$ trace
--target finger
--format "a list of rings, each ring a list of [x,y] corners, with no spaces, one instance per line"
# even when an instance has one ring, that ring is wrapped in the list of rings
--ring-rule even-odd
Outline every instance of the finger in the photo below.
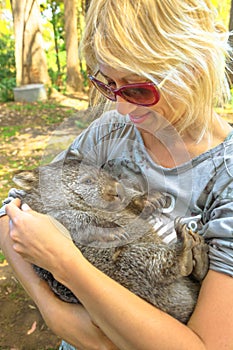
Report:
[[[18,199],[13,200],[11,203],[10,203],[6,205],[6,213],[10,218],[11,220],[19,214],[20,214],[21,210],[20,209],[20,200]]]
[[[18,198],[14,198],[9,204],[11,203],[18,207],[19,209],[21,205],[21,200]]]

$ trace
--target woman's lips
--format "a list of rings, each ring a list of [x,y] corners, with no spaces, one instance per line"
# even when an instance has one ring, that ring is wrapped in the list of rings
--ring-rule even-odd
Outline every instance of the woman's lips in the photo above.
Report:
[[[129,117],[132,122],[136,124],[143,123],[148,117],[150,113],[150,112],[147,113],[141,116],[134,116],[129,114]]]

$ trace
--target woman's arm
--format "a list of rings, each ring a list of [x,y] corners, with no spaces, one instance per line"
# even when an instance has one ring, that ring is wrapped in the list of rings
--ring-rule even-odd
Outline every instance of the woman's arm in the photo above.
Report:
[[[113,342],[122,350],[161,350],[165,349],[169,350],[228,349],[233,349],[233,318],[232,314],[233,306],[233,281],[231,277],[213,271],[209,272],[203,284],[197,306],[187,327],[170,316],[154,307],[138,297],[99,271],[85,259],[71,241],[59,233],[58,229],[49,225],[47,217],[32,211],[22,212],[13,203],[8,206],[7,211],[13,222],[11,226],[11,236],[15,243],[14,248],[27,259],[51,271],[57,279],[71,289],[78,297],[94,321]],[[56,264],[58,255],[60,264]],[[34,230],[32,239],[32,230]],[[49,239],[47,233],[49,231]]]
[[[56,277],[71,288],[74,293],[78,296],[93,319],[101,328],[105,333],[120,349],[135,350],[152,350],[156,349],[181,350],[188,350],[208,349],[213,350],[226,349],[233,350],[233,317],[232,313],[233,307],[233,281],[231,277],[212,271],[209,272],[203,284],[198,303],[195,311],[187,327],[173,318],[150,305],[107,277],[84,260],[74,254],[75,266],[65,266],[70,272],[73,267],[77,272],[77,279],[68,277],[71,275],[61,275]]]
[[[107,350],[117,350],[116,346],[111,342],[97,326],[95,326],[87,312],[81,304],[77,305],[66,303],[57,298],[45,282],[40,279],[35,273],[30,263],[26,262],[23,258],[12,249],[13,243],[9,235],[9,220],[7,216],[0,219],[0,246],[13,269],[15,274],[27,292],[36,303],[48,327],[56,334],[81,350],[95,350],[99,345],[98,349]]]

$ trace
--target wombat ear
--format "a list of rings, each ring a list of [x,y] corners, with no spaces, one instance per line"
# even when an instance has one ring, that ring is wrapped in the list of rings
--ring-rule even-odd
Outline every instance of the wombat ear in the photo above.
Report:
[[[13,180],[15,184],[23,188],[23,189],[27,189],[27,190],[31,189],[37,180],[38,179],[38,175],[37,177],[36,174],[33,170],[31,171],[24,171],[17,174],[13,177]]]

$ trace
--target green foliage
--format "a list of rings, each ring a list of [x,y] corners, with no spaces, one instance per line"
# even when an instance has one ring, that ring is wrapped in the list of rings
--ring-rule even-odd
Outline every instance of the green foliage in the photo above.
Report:
[[[52,82],[52,86],[59,91],[63,92],[65,91],[66,73],[66,58],[65,43],[64,39],[65,35],[64,28],[64,3],[60,1],[53,1],[48,3],[44,3],[40,5],[42,17],[46,20],[47,35],[50,33],[48,37],[50,44],[46,52],[47,56],[48,72]],[[47,32],[49,28],[49,33]]]
[[[0,37],[0,80],[7,77],[14,77],[15,75],[15,67],[14,46],[14,42],[12,36],[9,34],[2,34]]]
[[[12,13],[11,4],[11,0],[1,0],[0,3],[0,31],[1,35],[4,34],[14,33],[13,32],[13,26]]]
[[[15,80],[16,72],[15,67],[14,46],[14,42],[12,36],[9,34],[2,34],[0,37],[0,102],[4,102],[6,101],[13,100],[13,90],[12,90],[16,85],[16,78]]]
[[[16,81],[15,77],[11,77],[13,78],[3,78],[1,82],[0,83],[0,102],[12,101],[14,99],[13,94],[13,89],[16,85]]]
[[[55,89],[63,93],[67,92],[66,91],[66,84],[67,72],[66,67],[67,65],[66,60],[65,37],[65,29],[64,6],[64,2],[60,0],[55,0],[50,2],[46,1],[40,4],[41,12],[42,16],[44,20],[43,29],[43,36],[47,44],[46,47],[48,70],[52,85]],[[80,42],[85,24],[85,0],[77,0],[77,22],[78,42]],[[83,77],[84,87],[88,87],[88,82],[85,62],[81,62],[81,61],[76,63],[79,64],[81,73]]]
[[[1,251],[0,252],[0,263],[3,263],[5,259],[5,257]]]
[[[47,56],[48,70],[51,81],[54,88],[61,92],[65,92],[66,74],[66,51],[59,51],[58,55],[60,64],[59,69],[57,68],[55,51],[50,49],[51,50],[47,51]]]
[[[223,22],[226,27],[228,28],[229,24],[230,13],[231,1],[232,0],[225,0],[221,1],[217,0],[211,0],[212,4],[216,7],[217,10],[219,15],[219,19]]]

